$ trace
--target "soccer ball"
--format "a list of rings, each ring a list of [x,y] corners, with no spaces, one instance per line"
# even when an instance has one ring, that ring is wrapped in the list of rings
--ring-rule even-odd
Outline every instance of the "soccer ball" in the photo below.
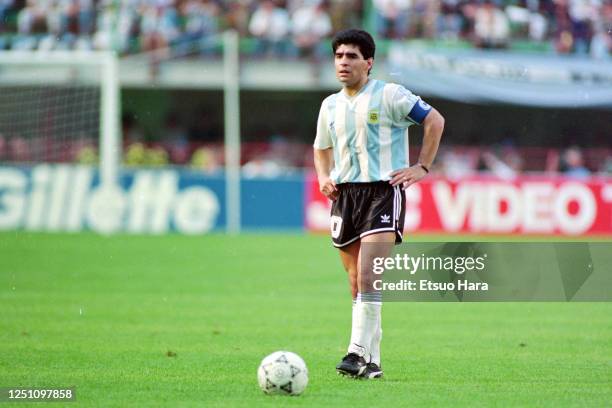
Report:
[[[258,380],[260,388],[268,394],[300,395],[305,389],[308,382],[308,371],[304,360],[296,354],[288,351],[278,351],[269,355],[263,359],[258,369]]]

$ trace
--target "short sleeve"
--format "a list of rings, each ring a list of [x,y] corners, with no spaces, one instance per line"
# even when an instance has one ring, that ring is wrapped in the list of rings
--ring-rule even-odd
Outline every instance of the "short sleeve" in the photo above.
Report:
[[[318,118],[316,135],[313,147],[322,150],[327,149],[333,147],[330,131],[327,118],[328,114],[327,104],[327,100],[324,100],[321,107]]]
[[[431,110],[431,106],[422,100],[419,96],[415,95],[407,89],[399,85],[397,90],[394,94],[391,102],[391,106],[393,119],[395,125],[403,127],[407,127],[413,124],[422,124],[424,120]]]

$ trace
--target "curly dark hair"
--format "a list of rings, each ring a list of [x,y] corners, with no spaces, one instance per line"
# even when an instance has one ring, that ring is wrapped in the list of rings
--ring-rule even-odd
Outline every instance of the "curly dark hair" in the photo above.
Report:
[[[349,29],[338,32],[334,37],[332,43],[332,47],[334,54],[340,45],[345,44],[356,45],[359,49],[365,59],[374,58],[375,54],[375,43],[371,35],[366,31],[358,29]]]

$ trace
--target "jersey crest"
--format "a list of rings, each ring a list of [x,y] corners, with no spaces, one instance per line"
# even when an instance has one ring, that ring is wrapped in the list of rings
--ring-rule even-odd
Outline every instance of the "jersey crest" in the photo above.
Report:
[[[368,113],[368,123],[371,124],[378,124],[379,122],[379,111],[377,110],[370,110]]]

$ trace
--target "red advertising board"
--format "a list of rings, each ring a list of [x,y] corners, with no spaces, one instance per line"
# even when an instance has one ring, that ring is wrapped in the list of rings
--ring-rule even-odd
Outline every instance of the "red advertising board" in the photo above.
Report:
[[[554,235],[603,235],[612,236],[612,178],[594,178],[583,180],[559,177],[525,176],[511,180],[479,176],[458,180],[430,177],[406,190],[407,206],[405,230],[427,233],[521,234]],[[330,202],[318,191],[318,185],[315,175],[309,175],[306,184],[305,226],[310,231],[328,230]]]

